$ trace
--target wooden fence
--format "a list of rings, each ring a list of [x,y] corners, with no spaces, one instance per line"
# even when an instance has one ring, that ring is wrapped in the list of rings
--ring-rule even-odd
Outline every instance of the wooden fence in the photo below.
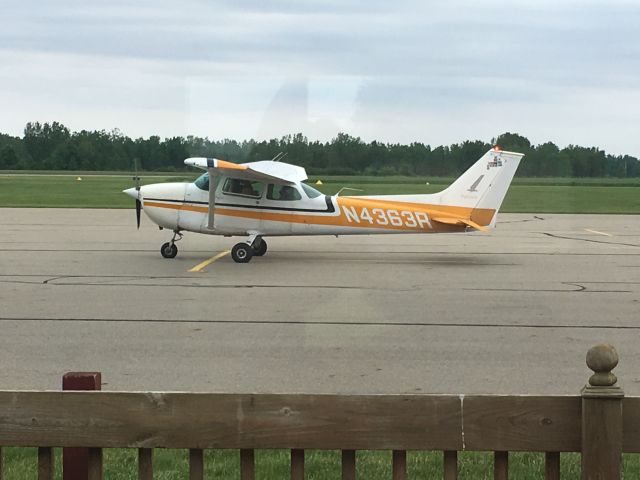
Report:
[[[253,479],[255,473],[254,450],[279,448],[291,450],[291,479],[304,479],[304,449],[338,449],[342,451],[342,479],[355,479],[355,450],[392,450],[393,479],[406,479],[406,450],[444,450],[444,479],[457,478],[457,451],[493,451],[495,479],[508,478],[508,451],[546,451],[546,479],[560,479],[560,452],[582,452],[582,479],[620,479],[621,452],[640,452],[640,398],[624,398],[611,371],[618,361],[613,346],[599,345],[590,350],[586,360],[595,373],[579,396],[454,395],[366,395],[252,394],[0,391],[0,446],[38,446],[39,479],[52,479],[53,461],[52,447],[89,447],[89,479],[102,479],[102,448],[138,448],[139,479],[152,479],[152,448],[189,448],[190,479],[203,479],[203,449],[240,449],[241,479]]]

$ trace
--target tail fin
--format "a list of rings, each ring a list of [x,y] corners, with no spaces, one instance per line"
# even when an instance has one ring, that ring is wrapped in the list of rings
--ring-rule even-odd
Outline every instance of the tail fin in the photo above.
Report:
[[[474,164],[453,183],[446,189],[440,193],[440,203],[446,205],[459,206],[472,208],[471,220],[483,225],[494,226],[496,215],[502,203],[520,162],[524,154],[519,153],[502,151],[495,147],[490,150]]]
[[[501,151],[498,147],[494,147],[484,155],[446,189],[438,193],[431,194],[362,196],[357,198],[364,199],[424,204],[432,208],[440,205],[458,207],[463,207],[464,212],[463,217],[454,216],[454,223],[462,222],[473,228],[480,230],[485,226],[494,227],[497,213],[502,203],[520,162],[524,154],[512,152]],[[438,219],[443,223],[445,217]]]

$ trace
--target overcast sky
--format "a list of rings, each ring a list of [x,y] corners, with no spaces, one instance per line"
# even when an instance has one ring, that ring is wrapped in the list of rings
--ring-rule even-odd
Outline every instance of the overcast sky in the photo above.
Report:
[[[0,0],[0,132],[21,135],[26,121],[60,121],[72,129],[119,129],[128,136],[169,136],[193,134],[213,138],[270,138],[300,131],[312,139],[329,140],[341,131],[370,140],[407,143],[419,140],[436,146],[474,138],[486,141],[505,131],[517,132],[538,143],[551,140],[562,147],[570,143],[603,148],[611,153],[640,155],[640,1],[612,1],[605,2],[545,0],[473,1],[288,1],[170,2],[166,0],[142,1],[68,1]]]

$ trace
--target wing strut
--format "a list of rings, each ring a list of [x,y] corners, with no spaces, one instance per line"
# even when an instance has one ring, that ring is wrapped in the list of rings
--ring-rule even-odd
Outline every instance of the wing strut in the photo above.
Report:
[[[216,188],[215,181],[215,168],[208,168],[209,182],[209,196],[208,215],[208,219],[207,230],[214,230],[215,204],[215,192]]]

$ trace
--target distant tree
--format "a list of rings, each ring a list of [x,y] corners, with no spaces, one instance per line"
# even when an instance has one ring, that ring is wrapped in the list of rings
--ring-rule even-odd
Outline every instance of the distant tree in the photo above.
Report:
[[[185,170],[183,159],[192,156],[205,156],[240,162],[270,159],[281,152],[288,154],[285,161],[305,167],[313,174],[390,174],[444,176],[457,176],[471,165],[494,143],[505,149],[524,153],[525,157],[518,170],[518,176],[591,176],[640,177],[640,163],[636,157],[608,155],[598,148],[569,145],[561,150],[554,143],[548,142],[535,146],[525,137],[516,133],[505,132],[488,143],[478,140],[436,147],[416,142],[409,145],[383,143],[376,141],[365,143],[362,139],[342,132],[329,142],[311,141],[301,133],[286,135],[279,139],[255,140],[212,139],[192,136],[163,138],[157,137],[131,139],[116,129],[110,132],[84,130],[72,133],[59,122],[48,123],[30,122],[25,126],[23,138],[0,134],[0,168],[78,169],[95,170],[132,170],[134,157],[140,160],[140,168],[148,170]]]
[[[492,140],[492,143],[499,146],[504,150],[510,151],[514,151],[526,154],[531,151],[531,143],[527,138],[515,133],[506,132],[500,135],[496,138]]]
[[[70,134],[68,128],[57,122],[40,124],[39,122],[32,123],[28,122],[24,131],[24,144],[26,151],[29,156],[29,168],[65,168],[65,164],[52,164],[49,158],[56,148],[69,140]]]
[[[547,143],[539,145],[530,149],[528,154],[524,158],[518,170],[518,175],[523,176],[564,176],[568,175],[570,169],[564,168],[560,161],[558,146],[548,141]]]
[[[9,145],[5,145],[0,151],[0,169],[14,169],[18,167],[18,157],[13,147]]]

